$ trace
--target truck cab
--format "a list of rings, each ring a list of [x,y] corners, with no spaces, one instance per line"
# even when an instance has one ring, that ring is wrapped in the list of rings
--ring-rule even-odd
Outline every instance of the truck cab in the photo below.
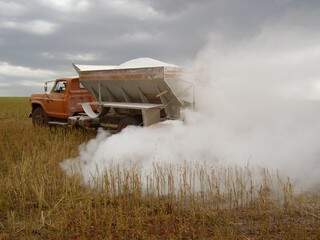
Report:
[[[45,82],[44,88],[45,92],[40,94],[32,94],[30,100],[32,107],[32,111],[30,116],[34,125],[45,125],[50,124],[63,125],[67,125],[68,118],[83,112],[83,110],[80,103],[86,102],[90,102],[94,101],[94,98],[81,84],[78,77],[73,77],[69,78],[64,78],[58,79],[51,81]],[[48,92],[48,83],[53,83],[52,89]]]

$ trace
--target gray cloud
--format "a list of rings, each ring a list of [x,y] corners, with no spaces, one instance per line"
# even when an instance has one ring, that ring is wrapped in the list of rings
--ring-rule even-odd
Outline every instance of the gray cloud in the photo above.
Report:
[[[0,24],[0,28],[4,29],[15,30],[27,33],[39,35],[49,35],[55,32],[56,30],[56,24],[47,21],[41,20],[31,20],[33,21],[24,22],[8,21],[4,21]]]
[[[22,5],[18,3],[10,1],[0,1],[0,16],[17,16],[21,15],[27,11],[27,9]]]
[[[308,34],[313,31],[319,31],[320,13],[320,1],[278,0],[263,1],[259,0],[201,0],[197,1],[185,0],[112,0],[108,1],[98,0],[32,0],[26,1],[18,0],[12,1],[0,0],[0,62],[6,63],[16,69],[22,68],[40,71],[49,71],[54,74],[42,75],[37,78],[21,74],[9,77],[0,72],[0,94],[27,95],[36,90],[41,90],[35,84],[25,88],[26,83],[39,82],[66,74],[75,74],[71,66],[72,62],[92,64],[118,64],[132,58],[146,56],[183,65],[192,61],[198,53],[214,35],[232,44],[245,41],[259,34],[265,28],[299,28]]]

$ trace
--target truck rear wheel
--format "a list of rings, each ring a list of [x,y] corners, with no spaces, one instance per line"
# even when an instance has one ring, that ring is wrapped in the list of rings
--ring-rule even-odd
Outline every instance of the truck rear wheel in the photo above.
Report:
[[[120,133],[121,130],[130,125],[133,125],[138,126],[139,124],[138,120],[136,118],[132,117],[124,117],[126,118],[122,118],[119,122],[118,124],[117,131],[119,131]]]
[[[37,107],[32,113],[32,122],[34,126],[44,126],[48,125],[48,117],[47,115],[41,107]]]

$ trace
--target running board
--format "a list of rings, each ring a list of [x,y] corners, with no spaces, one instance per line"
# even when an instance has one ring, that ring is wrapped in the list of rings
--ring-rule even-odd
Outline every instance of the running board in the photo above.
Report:
[[[69,124],[67,122],[63,122],[53,121],[49,121],[48,124],[51,125],[55,125],[66,126]]]

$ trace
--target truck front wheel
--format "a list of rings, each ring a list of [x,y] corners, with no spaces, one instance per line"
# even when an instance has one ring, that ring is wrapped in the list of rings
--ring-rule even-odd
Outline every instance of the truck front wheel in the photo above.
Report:
[[[37,109],[36,107],[32,113],[32,122],[34,126],[46,126],[48,123],[48,117],[47,115],[41,107],[37,107]]]

